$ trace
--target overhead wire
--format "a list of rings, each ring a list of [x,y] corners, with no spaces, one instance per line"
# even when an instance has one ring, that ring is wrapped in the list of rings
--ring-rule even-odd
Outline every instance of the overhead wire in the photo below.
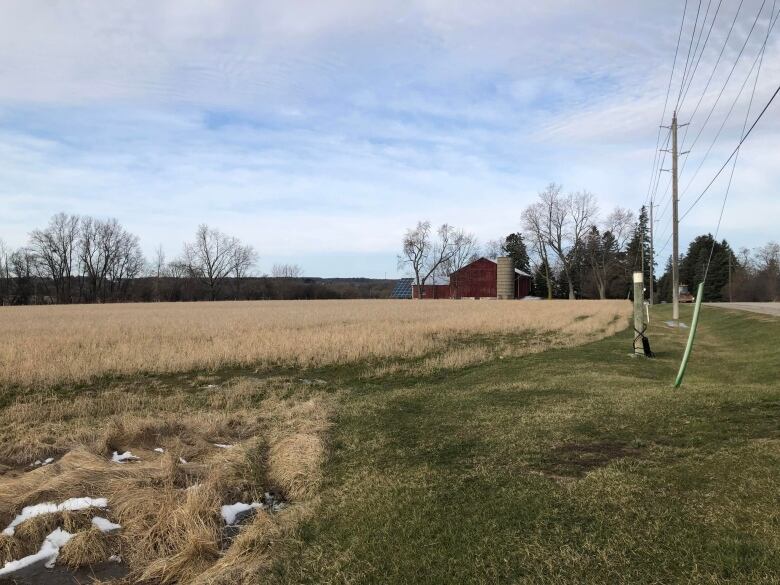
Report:
[[[716,72],[729,41],[734,28],[737,22],[744,0],[740,0],[739,4],[722,46],[711,72],[692,113],[688,118],[688,122],[691,123],[697,114]],[[690,125],[685,127],[682,138],[681,143],[684,147],[690,127]]]
[[[774,16],[770,15],[768,28],[768,32],[759,52],[753,62],[740,88],[720,126],[694,173],[681,193],[680,198],[685,195],[695,180],[712,150],[736,106],[744,90],[753,74],[753,72],[760,59],[762,62],[769,36],[777,21],[780,13]]]
[[[755,19],[745,38],[745,40],[721,88],[718,95],[702,125],[693,141],[687,149],[692,150],[702,134],[713,114],[741,58],[759,19],[767,0],[763,0]],[[683,162],[680,174],[684,172],[687,160]]]
[[[761,6],[729,73],[705,121],[689,149],[689,152],[697,142],[710,119],[729,82],[738,63],[741,58],[763,10],[767,0],[763,0]],[[698,111],[717,70],[737,22],[744,0],[740,1],[715,63],[689,120],[693,119]],[[663,221],[671,201],[666,195],[670,189],[672,181],[670,176],[663,193],[665,203],[658,220],[659,224]],[[686,126],[681,142],[681,151],[685,146],[685,142],[690,126]],[[658,253],[659,254],[665,249],[671,239],[671,232],[664,245]],[[720,8],[719,4],[710,27],[711,31]],[[687,157],[683,162],[680,172],[681,175],[687,164]],[[693,76],[693,72],[688,81],[690,89]],[[671,224],[663,232],[664,236],[671,228]],[[659,178],[656,184],[656,195],[660,177],[659,170]],[[686,189],[690,186],[690,182]]]
[[[733,151],[710,181],[705,188],[683,214],[680,219],[684,219],[702,198],[714,183],[728,164],[737,154],[741,146],[750,135],[769,107],[780,92],[780,84],[778,86],[748,131],[743,136]]]
[[[675,111],[679,110],[680,100],[681,99],[690,60],[694,37],[696,36],[696,32],[701,6],[701,0],[699,0],[696,15],[693,26],[685,64],[681,80],[680,90],[678,96],[675,107]]]
[[[724,213],[731,187],[737,163],[739,157],[740,147],[746,136],[745,131],[754,99],[761,71],[767,43],[772,30],[777,19],[774,15],[776,6],[776,0],[773,0],[772,10],[770,17],[764,42],[761,49],[759,62],[755,77],[751,94],[742,128],[742,139],[737,147],[732,166],[731,171],[721,207],[718,220],[702,282],[706,282],[709,270],[712,260]],[[776,92],[761,114],[765,112],[771,102],[777,94],[777,90]],[[757,122],[760,116],[751,127],[751,131]],[[778,89],[780,92],[780,85]]]
[[[683,94],[681,103],[684,103],[688,93],[692,85],[693,80],[697,71],[703,55],[705,51],[715,23],[717,19],[723,0],[719,0],[718,4],[715,11],[706,36],[692,73]],[[704,21],[706,22],[706,18],[709,11],[709,4],[706,12]],[[698,48],[698,41],[697,46]]]
[[[658,129],[656,143],[647,194],[645,198],[645,205],[649,198],[652,203],[652,197],[650,194],[652,190],[660,156],[659,152],[659,148],[661,140],[661,135],[662,125],[665,118],[667,108],[678,55],[687,9],[688,0],[685,0],[684,8],[683,12],[674,55],[672,68],[670,72],[669,80],[661,119]],[[664,163],[661,161],[660,166]]]

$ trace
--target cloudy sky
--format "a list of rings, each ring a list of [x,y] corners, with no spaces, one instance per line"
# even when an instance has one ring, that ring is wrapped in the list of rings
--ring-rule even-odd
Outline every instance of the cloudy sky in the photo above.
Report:
[[[210,0],[110,1],[4,0],[0,5],[0,237],[13,246],[23,245],[30,229],[43,226],[55,211],[116,218],[140,237],[147,255],[160,243],[172,258],[202,222],[253,243],[260,255],[260,273],[276,262],[298,262],[309,276],[396,276],[396,255],[403,232],[420,218],[464,228],[486,241],[519,229],[521,211],[549,181],[595,193],[604,212],[617,205],[637,209],[647,197],[655,146],[685,0],[607,1],[305,1]],[[689,0],[671,101],[676,101],[690,39],[704,50],[680,110],[681,122],[692,118],[684,146],[692,150],[681,177],[681,212],[689,206],[737,144],[744,120],[772,10],[780,11],[778,0],[745,0],[738,15],[736,0]],[[755,246],[779,237],[780,199],[780,99],[764,117],[740,153],[721,234],[737,246]],[[728,177],[727,171],[682,223],[683,240],[714,229]],[[766,45],[750,119],[762,109],[780,80],[780,33],[774,32]],[[665,173],[659,188],[659,248],[667,238],[669,216]]]

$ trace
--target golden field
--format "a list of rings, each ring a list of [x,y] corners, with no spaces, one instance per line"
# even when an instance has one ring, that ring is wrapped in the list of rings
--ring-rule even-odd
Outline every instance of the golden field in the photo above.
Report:
[[[0,534],[0,566],[38,551],[46,535],[59,528],[73,535],[56,558],[61,571],[94,570],[120,554],[123,577],[113,583],[253,584],[265,578],[273,562],[298,539],[296,528],[319,511],[324,467],[328,451],[328,432],[346,391],[338,378],[322,373],[330,381],[274,368],[305,368],[333,365],[357,365],[350,374],[363,378],[426,375],[560,346],[580,344],[613,334],[627,327],[630,304],[624,301],[532,301],[526,302],[361,300],[16,307],[0,309],[0,400],[0,530],[27,506],[82,497],[106,498],[107,508],[46,513],[23,521],[12,534]],[[264,502],[268,491],[284,503],[279,511],[269,504],[230,529],[219,512],[224,504]],[[117,532],[103,533],[92,524],[96,515],[121,526]],[[126,451],[138,458],[122,464],[113,459]]]
[[[627,301],[422,301],[356,300],[352,301],[282,301],[45,306],[0,308],[0,386],[42,386],[86,382],[105,375],[129,375],[139,373],[171,373],[227,367],[310,367],[371,361],[380,369],[385,361],[429,358],[422,368],[459,364],[496,355],[494,350],[514,351],[506,337],[543,340],[544,347],[582,343],[609,335],[626,327],[631,308]],[[475,351],[452,346],[470,338],[480,339]]]

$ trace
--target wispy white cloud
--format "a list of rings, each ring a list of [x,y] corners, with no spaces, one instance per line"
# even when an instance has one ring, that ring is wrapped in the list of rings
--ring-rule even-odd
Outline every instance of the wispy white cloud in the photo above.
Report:
[[[172,256],[202,221],[241,236],[259,249],[266,270],[277,258],[302,263],[310,275],[362,270],[374,276],[394,271],[396,246],[404,228],[425,217],[460,225],[488,240],[517,229],[521,210],[549,180],[597,192],[603,206],[639,206],[644,199],[676,36],[677,3],[573,2],[353,2],[164,1],[111,3],[10,0],[0,4],[0,236],[16,245],[55,211],[116,216],[141,237],[148,252],[161,241]],[[773,189],[780,176],[770,154],[780,136],[777,117],[769,118],[741,158],[732,195],[743,204],[730,211],[722,232],[754,245],[777,234],[768,218],[776,207]],[[700,93],[735,10],[728,6],[717,23],[685,107]],[[703,180],[714,174],[742,127],[735,116],[700,172]],[[770,42],[756,100],[763,103],[780,66],[778,42]],[[761,23],[721,102],[730,104],[756,50]],[[691,217],[687,231],[711,229],[718,189]],[[748,29],[740,19],[723,59],[732,62]],[[714,99],[726,69],[716,77],[702,104],[702,112]],[[743,12],[748,27],[760,3],[746,0]],[[750,206],[764,206],[770,214],[749,213]],[[745,108],[746,92],[735,111]],[[721,104],[713,119],[726,113]]]

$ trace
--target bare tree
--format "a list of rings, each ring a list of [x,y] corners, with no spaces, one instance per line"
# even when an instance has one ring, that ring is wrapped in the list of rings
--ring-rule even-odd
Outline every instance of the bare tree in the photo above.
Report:
[[[224,280],[234,271],[236,251],[241,244],[237,238],[224,234],[218,230],[210,228],[202,223],[198,228],[194,242],[186,243],[184,247],[184,260],[191,276],[197,279],[208,288],[211,300],[216,300]]]
[[[144,261],[138,237],[126,231],[116,219],[101,220],[83,216],[79,233],[78,255],[83,276],[86,281],[86,296],[88,301],[97,302],[106,301],[109,297],[117,298],[125,292],[127,282],[140,275],[143,269]]]
[[[299,278],[303,276],[303,270],[298,264],[275,264],[272,266],[271,273],[272,277],[277,278]]]
[[[772,241],[755,250],[755,275],[756,281],[754,286],[759,293],[760,297],[772,301],[776,301],[780,296],[780,245],[776,242]]]
[[[34,230],[30,235],[30,247],[38,258],[37,266],[39,275],[42,279],[51,281],[54,285],[56,301],[60,303],[70,303],[72,299],[71,287],[77,243],[79,235],[79,216],[70,216],[63,213],[58,213],[51,218],[48,226],[42,230]]]
[[[182,279],[189,275],[188,267],[185,261],[181,260],[173,260],[167,264],[165,269],[167,275],[174,279]]]
[[[586,238],[584,249],[587,260],[591,268],[594,280],[600,299],[605,300],[608,282],[619,274],[621,255],[625,250],[626,246],[632,235],[635,217],[632,211],[618,207],[607,217],[602,226],[602,233],[596,226],[592,226]]]
[[[424,284],[423,274],[428,257],[431,252],[431,226],[430,221],[419,221],[416,227],[408,229],[404,236],[402,244],[402,252],[398,257],[398,265],[399,269],[406,267],[410,269],[414,276],[414,282],[418,287]]]
[[[161,243],[155,250],[155,254],[152,262],[151,271],[150,269],[151,275],[155,279],[154,292],[154,298],[158,303],[161,299],[161,281],[163,277],[165,277],[167,269],[165,252]]]
[[[495,261],[497,257],[503,255],[504,251],[504,243],[499,239],[494,239],[488,241],[485,245],[482,254],[484,257]]]
[[[10,287],[11,285],[9,260],[10,250],[5,242],[0,237],[0,306],[10,302]]]
[[[624,251],[630,240],[633,234],[632,230],[636,222],[636,217],[633,211],[626,208],[616,207],[607,217],[603,224],[603,230],[611,232],[615,239],[617,246],[620,251]]]
[[[476,237],[473,233],[468,233],[463,230],[454,230],[452,233],[452,251],[450,256],[441,264],[440,275],[449,277],[454,272],[460,269],[476,259],[478,256],[479,245]]]
[[[106,291],[109,297],[116,299],[126,296],[128,283],[142,274],[145,262],[140,246],[138,237],[120,228],[113,245],[114,249],[112,256],[113,260],[109,267]]]
[[[586,234],[595,220],[598,211],[594,196],[586,190],[561,196],[561,186],[552,183],[539,195],[544,221],[542,225],[542,233],[547,245],[557,256],[568,284],[569,299],[575,299],[574,278],[574,268],[581,259]]]
[[[240,288],[242,280],[246,277],[253,266],[257,263],[258,255],[254,248],[250,245],[239,245],[235,248],[233,267],[233,274],[235,286],[236,299],[240,294]]]
[[[10,273],[14,287],[14,295],[13,304],[20,304],[24,305],[38,302],[38,296],[35,287],[35,276],[37,259],[33,251],[29,248],[24,247],[14,251],[9,257]]]
[[[523,228],[526,234],[527,238],[531,243],[532,256],[535,272],[541,271],[545,280],[548,300],[552,298],[553,283],[552,278],[545,227],[546,221],[546,211],[545,207],[541,202],[537,202],[526,207],[522,214],[522,218]],[[552,184],[548,189],[553,188]]]
[[[457,256],[460,247],[466,245],[465,234],[446,224],[442,224],[436,232],[437,239],[433,240],[431,232],[431,225],[429,221],[420,221],[415,228],[409,229],[403,237],[402,252],[398,257],[398,268],[408,268],[414,275],[415,284],[419,287],[424,286],[430,277],[434,277],[438,273]],[[470,241],[470,245],[475,246],[475,241]]]

